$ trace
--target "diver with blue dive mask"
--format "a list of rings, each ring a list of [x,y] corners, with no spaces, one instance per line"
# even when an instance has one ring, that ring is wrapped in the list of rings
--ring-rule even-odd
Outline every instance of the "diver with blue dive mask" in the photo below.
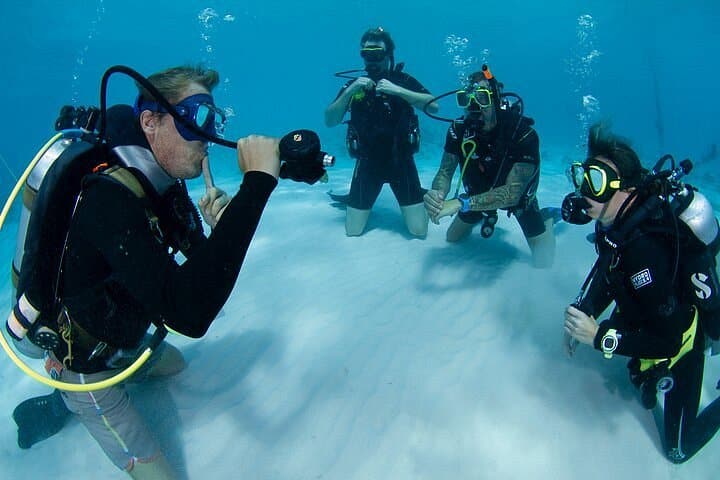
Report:
[[[297,129],[281,139],[252,135],[233,143],[221,137],[226,118],[209,93],[218,84],[218,72],[194,67],[175,67],[145,78],[130,69],[117,66],[108,70],[102,80],[99,129],[93,124],[66,136],[61,132],[39,152],[32,164],[44,178],[34,200],[18,274],[17,302],[6,322],[6,329],[16,343],[29,342],[40,348],[50,377],[38,380],[61,391],[22,403],[14,412],[21,449],[56,433],[66,422],[69,408],[78,417],[114,464],[135,478],[169,478],[174,475],[150,431],[130,401],[123,383],[127,378],[142,380],[145,376],[170,375],[185,367],[181,352],[162,341],[168,329],[193,338],[203,337],[231,292],[266,203],[279,177],[315,184],[335,159],[322,151],[316,133]],[[207,159],[210,142],[237,149],[238,165],[244,174],[239,191],[232,199],[214,186]],[[107,79],[114,73],[124,73],[136,80],[140,92],[134,105],[106,106]],[[184,180],[202,175],[205,180],[206,194],[200,202],[201,215],[213,230],[206,238],[199,215],[188,195]],[[157,328],[142,356],[148,329],[151,324]],[[186,259],[180,264],[174,257],[179,251]],[[61,118],[58,124],[62,128],[68,118]],[[92,393],[102,388],[102,396]]]

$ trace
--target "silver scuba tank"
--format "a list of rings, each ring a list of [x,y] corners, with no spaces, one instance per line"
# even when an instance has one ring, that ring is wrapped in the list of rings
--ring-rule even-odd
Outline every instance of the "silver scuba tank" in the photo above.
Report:
[[[12,261],[11,276],[13,291],[13,302],[17,297],[17,292],[25,249],[26,238],[30,219],[38,192],[46,175],[50,168],[70,146],[82,141],[83,132],[79,130],[66,130],[53,142],[37,153],[40,157],[28,176],[23,187],[22,198],[22,208],[18,225],[15,254]],[[18,351],[31,358],[42,358],[44,350],[27,338],[28,329],[32,327],[41,314],[30,305],[23,294],[11,312],[6,323],[6,329],[13,334],[12,339]],[[54,335],[50,330],[43,326],[35,332],[35,336]],[[20,321],[18,317],[22,317],[25,321]]]
[[[12,263],[11,275],[13,288],[13,300],[17,295],[17,290],[21,265],[24,253],[24,246],[30,217],[35,199],[45,176],[51,166],[71,144],[81,141],[83,130],[65,130],[62,137],[57,140],[46,149],[29,175],[24,185],[22,196],[22,208],[17,233],[15,254]]]
[[[703,243],[708,246],[716,242],[720,233],[720,228],[712,206],[708,199],[701,193],[685,187],[677,196],[690,196],[688,205],[680,212],[678,216],[690,229],[697,238]],[[683,203],[688,202],[686,199]]]

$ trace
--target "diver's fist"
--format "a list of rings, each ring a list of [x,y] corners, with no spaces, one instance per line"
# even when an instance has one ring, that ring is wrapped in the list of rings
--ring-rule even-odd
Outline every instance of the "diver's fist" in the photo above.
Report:
[[[444,196],[441,191],[435,190],[428,190],[425,194],[423,198],[424,205],[430,218],[435,224],[439,224],[437,217],[442,209],[444,201]]]
[[[237,145],[238,164],[241,171],[245,173],[249,171],[261,171],[269,174],[278,179],[280,166],[279,151],[278,147],[279,143],[279,139],[270,137],[255,135],[250,136],[239,139]]]
[[[354,93],[360,90],[364,90],[368,91],[373,89],[376,85],[374,81],[367,77],[358,77],[352,84],[352,89],[353,93]]]
[[[377,82],[376,91],[379,93],[384,93],[390,95],[398,95],[399,89],[397,85],[386,79],[382,79]]]

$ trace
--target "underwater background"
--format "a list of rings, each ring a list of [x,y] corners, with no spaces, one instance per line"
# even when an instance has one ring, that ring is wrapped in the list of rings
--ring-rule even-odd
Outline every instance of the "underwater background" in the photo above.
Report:
[[[651,415],[638,404],[621,359],[608,362],[588,349],[569,362],[559,348],[563,310],[577,292],[595,257],[584,228],[558,224],[558,258],[552,271],[530,270],[527,247],[516,223],[502,217],[492,240],[473,237],[457,247],[444,243],[446,224],[431,225],[427,240],[409,240],[394,200],[386,188],[373,211],[367,234],[357,239],[344,237],[344,212],[331,205],[324,192],[347,190],[354,165],[344,148],[345,128],[325,128],[322,114],[344,82],[333,73],[362,66],[358,42],[364,30],[382,25],[396,41],[396,61],[435,95],[457,88],[463,78],[486,62],[508,91],[519,93],[540,137],[543,164],[539,198],[541,206],[557,206],[571,188],[564,172],[570,161],[583,159],[587,127],[597,119],[611,120],[615,132],[631,139],[647,168],[666,152],[696,164],[687,181],[699,187],[720,213],[719,131],[720,5],[716,0],[635,0],[466,2],[351,0],[343,1],[100,1],[74,2],[5,0],[0,25],[5,67],[0,96],[5,113],[0,116],[0,196],[5,199],[28,162],[50,136],[61,105],[99,105],[100,78],[109,66],[126,65],[145,75],[181,63],[203,63],[220,71],[221,83],[213,95],[230,116],[225,138],[234,139],[252,133],[280,136],[297,127],[318,131],[325,149],[339,157],[326,186],[281,182],[266,211],[233,295],[205,340],[175,340],[189,360],[189,368],[179,376],[137,392],[137,404],[146,407],[174,466],[187,478],[313,479],[578,478],[711,479],[720,471],[717,437],[686,466],[671,466],[661,455]],[[11,413],[17,402],[47,390],[22,374],[4,355],[0,357],[0,475],[4,478],[123,478],[76,421],[55,437],[24,452],[17,448]],[[416,158],[423,185],[428,188],[440,161],[447,124],[421,116],[422,148]],[[210,152],[217,183],[232,194],[240,183],[234,151],[216,146]],[[108,88],[109,103],[132,103],[137,93],[131,80],[114,74]],[[17,207],[0,233],[0,254],[10,272],[18,213]],[[708,358],[705,401],[715,398],[720,359]],[[0,278],[3,319],[10,309],[10,276]],[[442,103],[440,115],[452,117],[461,113],[450,101]],[[202,180],[191,182],[193,198],[201,196]]]
[[[77,3],[8,0],[0,23],[6,69],[3,82],[2,140],[0,154],[15,173],[29,160],[46,137],[60,106],[98,104],[100,78],[109,65],[124,64],[146,75],[174,64],[203,62],[219,70],[224,81],[216,92],[217,102],[235,112],[226,134],[230,139],[252,132],[279,135],[295,127],[316,128],[329,146],[340,142],[340,129],[329,131],[323,127],[323,110],[343,83],[332,73],[362,66],[358,52],[359,36],[368,28],[381,25],[391,33],[397,45],[396,58],[434,94],[457,88],[458,79],[487,62],[508,91],[518,92],[525,101],[527,114],[535,118],[543,147],[564,149],[580,144],[587,119],[610,118],[617,131],[632,139],[648,163],[666,151],[701,162],[717,151],[716,117],[720,104],[716,89],[720,9],[714,0],[555,1],[545,2],[513,0],[472,5],[423,0],[409,2],[365,0],[285,2],[242,1],[188,2],[96,1]],[[112,79],[108,93],[110,102],[131,102],[135,93],[130,79]],[[424,118],[426,145],[442,141],[445,125]]]

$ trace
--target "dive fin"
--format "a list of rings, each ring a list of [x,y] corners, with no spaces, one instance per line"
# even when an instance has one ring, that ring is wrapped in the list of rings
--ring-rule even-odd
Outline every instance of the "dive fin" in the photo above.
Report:
[[[333,201],[344,204],[347,204],[349,198],[349,194],[337,194],[332,192],[332,190],[327,192],[328,195]]]
[[[59,390],[55,390],[52,394],[28,399],[19,404],[13,412],[13,418],[18,426],[18,446],[22,449],[29,449],[33,445],[52,436],[61,431],[72,415],[65,405]]]

